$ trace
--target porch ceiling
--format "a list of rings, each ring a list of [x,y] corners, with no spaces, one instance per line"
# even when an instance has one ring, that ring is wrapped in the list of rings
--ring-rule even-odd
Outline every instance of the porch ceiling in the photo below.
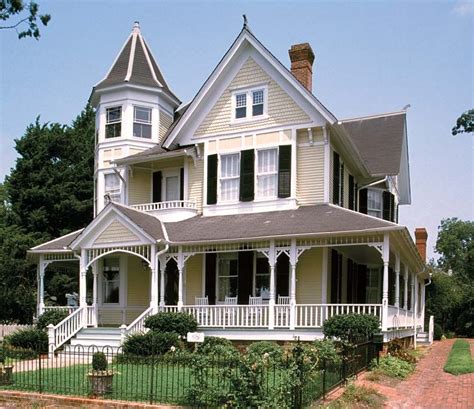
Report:
[[[383,266],[381,255],[379,251],[373,247],[366,245],[360,245],[356,246],[341,246],[336,249],[347,257],[353,260],[359,264],[372,265],[376,265]]]

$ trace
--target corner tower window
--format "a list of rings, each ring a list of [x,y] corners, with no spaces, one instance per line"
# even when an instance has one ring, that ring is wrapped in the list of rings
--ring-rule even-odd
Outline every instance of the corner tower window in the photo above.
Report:
[[[106,128],[105,137],[110,138],[121,137],[121,121],[122,107],[113,107],[111,108],[107,108],[106,113]]]
[[[133,136],[137,137],[150,139],[152,130],[151,121],[151,108],[139,107],[134,107],[134,115],[133,132]]]
[[[104,180],[105,188],[104,190],[106,194],[109,194],[111,200],[115,202],[121,202],[121,191],[120,180],[119,176],[115,173],[111,173],[109,174],[105,174],[104,176]]]

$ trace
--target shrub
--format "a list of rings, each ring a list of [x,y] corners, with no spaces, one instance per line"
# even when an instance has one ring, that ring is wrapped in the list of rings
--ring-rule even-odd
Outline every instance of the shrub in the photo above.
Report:
[[[0,344],[0,365],[3,365],[5,362],[6,357],[5,352],[2,346]]]
[[[5,337],[5,343],[13,347],[31,350],[44,353],[48,351],[48,337],[45,331],[34,329],[22,329],[14,332]]]
[[[366,314],[347,314],[341,315],[334,316],[326,320],[323,325],[323,332],[326,338],[336,338],[342,341],[350,341],[351,339],[362,338],[369,338],[379,330],[380,323],[378,318],[372,315]]]
[[[4,347],[4,352],[5,356],[11,358],[21,360],[25,360],[34,359],[38,356],[38,352],[35,351],[31,349],[20,348],[16,347],[9,346],[5,348]],[[47,351],[43,351],[41,352],[45,352]]]
[[[123,345],[123,353],[129,355],[143,356],[162,355],[169,351],[172,347],[179,348],[179,338],[177,334],[173,332],[157,333],[151,331],[145,334],[135,334],[127,337]]]
[[[147,318],[145,321],[145,327],[150,329],[151,331],[162,332],[174,332],[182,337],[186,337],[187,333],[196,331],[197,327],[197,322],[194,317],[186,313],[176,312],[178,313],[170,312],[161,312]]]
[[[206,337],[203,343],[198,346],[197,351],[200,354],[205,355],[212,358],[216,361],[229,361],[229,360],[233,362],[239,359],[240,354],[236,347],[232,343],[232,342],[224,338],[216,337]]]
[[[405,361],[413,364],[417,361],[415,357],[405,348],[402,340],[398,338],[396,338],[388,343],[387,350],[388,354],[395,357],[399,358]]]
[[[264,358],[274,362],[277,361],[281,361],[283,358],[283,348],[275,342],[267,341],[262,341],[258,342],[253,342],[247,349],[247,353],[251,361],[255,358],[260,358],[264,357]]]
[[[103,352],[96,352],[93,354],[92,361],[92,369],[95,371],[106,371],[108,366],[108,364],[106,356]]]
[[[388,355],[387,356],[380,358],[378,365],[375,360],[372,364],[372,368],[381,373],[387,376],[402,379],[404,379],[414,371],[415,367],[414,363],[407,362],[399,358]]]
[[[50,324],[56,325],[66,318],[69,315],[67,309],[55,309],[53,310],[49,310],[40,315],[36,324],[37,329],[42,330],[46,330],[47,326]]]
[[[443,330],[440,324],[436,323],[434,325],[434,332],[433,336],[434,340],[441,340],[441,338],[443,334]]]

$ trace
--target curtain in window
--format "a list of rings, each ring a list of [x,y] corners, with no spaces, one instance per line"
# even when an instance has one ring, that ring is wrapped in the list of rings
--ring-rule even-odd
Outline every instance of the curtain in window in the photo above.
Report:
[[[226,254],[219,254],[218,265],[218,301],[224,301],[226,296],[237,296],[238,280],[238,253],[228,253]]]
[[[112,174],[107,174],[104,176],[105,192],[109,194],[112,201],[120,202],[121,190],[120,184],[120,180],[118,175],[114,173],[110,173]]]
[[[277,176],[278,172],[277,155],[277,149],[269,149],[267,150],[262,150],[258,151],[257,181],[258,191],[258,197],[263,197],[265,198],[277,196]]]
[[[237,201],[239,198],[239,179],[240,165],[239,154],[234,154],[230,155],[223,155],[221,158],[221,201]]]

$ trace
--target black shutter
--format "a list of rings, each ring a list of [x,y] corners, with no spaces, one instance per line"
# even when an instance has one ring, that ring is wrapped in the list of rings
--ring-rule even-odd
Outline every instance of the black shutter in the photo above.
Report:
[[[153,178],[152,185],[153,183],[152,190],[152,201],[153,203],[157,203],[162,201],[161,195],[162,195],[162,171],[158,171],[153,173]]]
[[[255,182],[254,171],[254,162],[255,158],[254,149],[246,150],[241,152],[240,171],[240,201],[254,201],[254,186]]]
[[[361,189],[359,192],[359,212],[362,213],[367,214],[368,199],[367,196],[368,192],[367,189]]]
[[[391,213],[390,204],[390,200],[391,200],[390,196],[391,196],[390,192],[386,191],[383,191],[383,195],[382,199],[383,203],[383,219],[386,220],[390,220]]]
[[[390,194],[390,221],[395,222],[395,198],[393,194]]]
[[[205,294],[208,298],[209,304],[214,305],[216,300],[216,253],[205,253],[205,269],[206,269],[205,273],[206,277],[205,286]]]
[[[399,221],[399,205],[396,205],[396,217],[395,222],[398,223]]]
[[[348,185],[349,192],[348,190],[349,203],[348,205],[349,209],[354,210],[354,177],[351,175],[349,175],[349,187]]]
[[[333,204],[339,204],[339,200],[340,196],[339,197],[340,176],[340,164],[339,155],[335,152],[333,152]]]
[[[396,277],[394,271],[390,266],[389,268],[389,286],[388,301],[389,305],[394,305],[395,303],[395,291]]]
[[[355,183],[354,188],[354,200],[355,198],[354,209],[356,211],[358,211],[358,204],[359,200],[358,193],[358,185],[359,184]]]
[[[238,289],[237,293],[238,297],[238,305],[244,305],[248,304],[249,300],[249,296],[251,295],[253,283],[253,261],[254,253],[251,251],[247,251],[243,252],[238,252]]]
[[[180,168],[180,200],[184,200],[184,168]]]
[[[290,197],[291,193],[291,145],[284,145],[279,147],[279,158],[278,181],[278,198],[285,198]]]
[[[347,262],[347,293],[346,302],[349,303],[353,303],[354,280],[354,263],[352,259],[348,259]]]
[[[366,303],[366,295],[367,275],[367,266],[365,265],[358,265],[357,270],[357,303]]]
[[[213,154],[208,156],[208,160],[207,171],[208,175],[207,186],[207,204],[217,204],[217,171],[218,161],[217,154]]]
[[[339,205],[343,207],[344,205],[344,163],[341,163],[340,168],[340,196],[339,201],[340,201]]]
[[[342,255],[336,251],[332,249],[331,258],[331,303],[341,303],[342,283]]]

